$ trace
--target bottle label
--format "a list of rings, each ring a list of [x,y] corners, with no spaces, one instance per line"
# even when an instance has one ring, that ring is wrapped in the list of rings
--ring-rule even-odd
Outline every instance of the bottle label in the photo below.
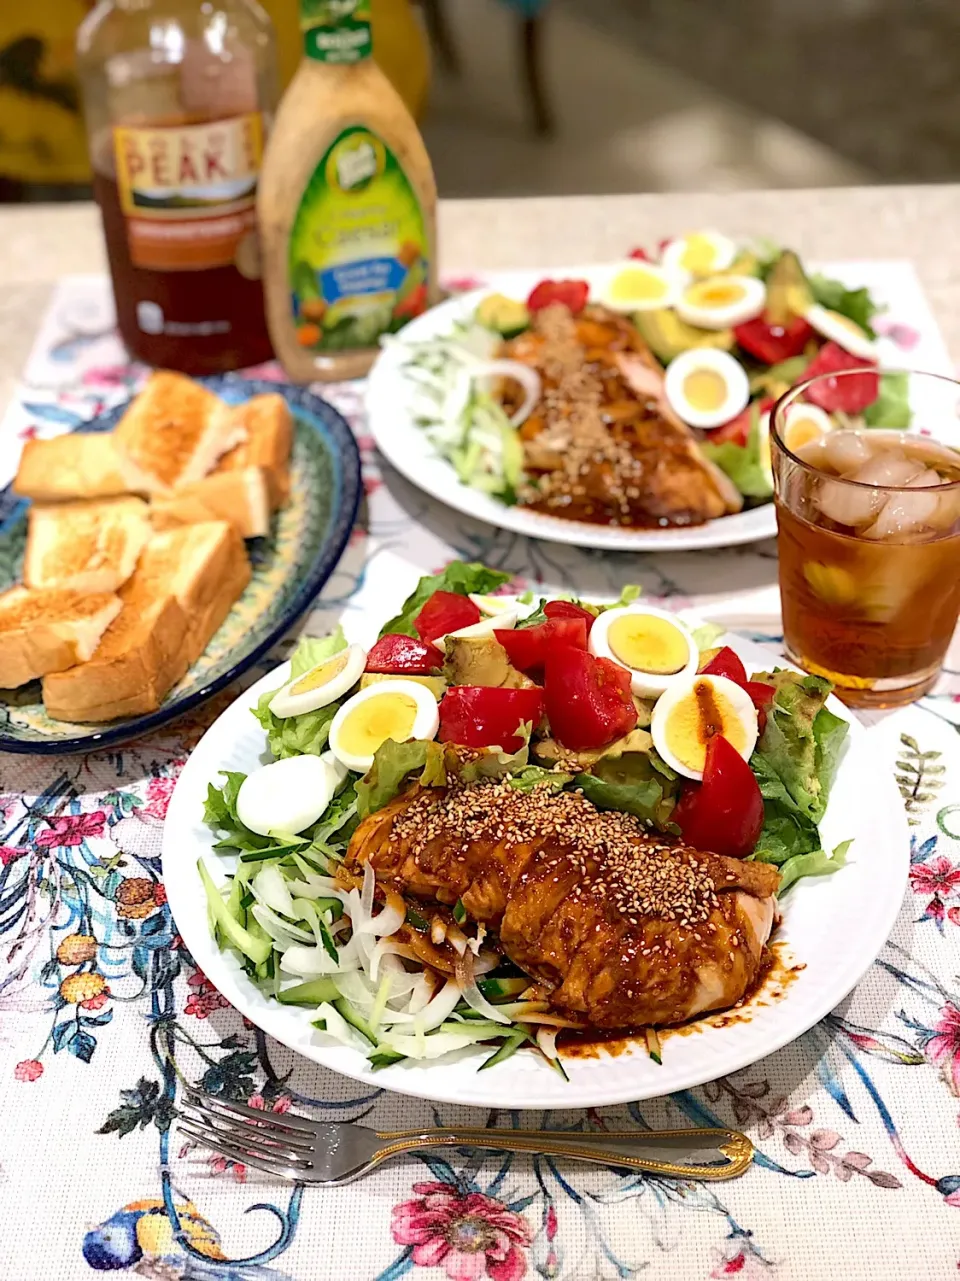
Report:
[[[383,333],[394,333],[427,308],[428,248],[427,229],[419,198],[395,155],[373,131],[352,125],[341,132],[319,162],[305,188],[292,225],[288,258],[292,311],[299,345],[314,352],[329,352],[373,347]]]
[[[305,52],[308,57],[330,63],[356,63],[371,56],[372,50],[370,0],[300,0],[300,20]]]
[[[244,275],[257,274],[255,246],[255,195],[263,148],[263,121],[257,112],[200,124],[151,127],[116,126],[113,132],[120,205],[125,216],[131,259],[136,267],[169,271],[198,270],[235,264]]]

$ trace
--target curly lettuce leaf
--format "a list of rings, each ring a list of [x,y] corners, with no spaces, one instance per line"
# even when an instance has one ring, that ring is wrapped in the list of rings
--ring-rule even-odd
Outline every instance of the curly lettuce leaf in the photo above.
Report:
[[[446,755],[443,743],[417,740],[401,743],[388,739],[375,753],[373,765],[356,784],[357,811],[361,819],[381,809],[399,794],[415,772],[419,774],[418,780],[422,786],[442,786],[447,782]]]
[[[312,712],[284,718],[277,717],[269,710],[269,704],[277,690],[261,694],[256,708],[251,711],[267,734],[269,749],[274,758],[278,760],[293,756],[309,754],[320,755],[326,748],[332,721],[340,705],[340,701],[335,701]]]
[[[441,590],[465,595],[472,594],[489,594],[510,581],[511,574],[489,568],[477,562],[465,562],[457,560],[452,562],[440,573],[422,577],[414,591],[407,598],[400,613],[381,628],[380,636],[391,634],[417,635],[413,621],[428,598],[436,591]]]
[[[783,864],[780,869],[781,879],[778,893],[781,897],[795,882],[804,877],[831,874],[845,866],[847,853],[853,840],[848,839],[837,845],[831,854],[819,848],[812,852],[794,855]]]
[[[705,457],[721,469],[730,479],[742,495],[753,498],[769,498],[773,491],[771,481],[762,459],[758,409],[754,405],[750,415],[751,426],[746,443],[741,446],[731,440],[715,444],[706,441],[701,443],[700,448]]]
[[[863,422],[869,427],[901,430],[909,427],[912,420],[912,412],[909,399],[909,375],[904,372],[882,372],[879,379],[879,394],[877,400],[863,411]]]
[[[571,774],[534,765],[527,765],[509,778],[510,786],[517,790],[527,792],[538,786],[548,786],[555,792],[563,790],[575,777]]]
[[[573,781],[573,785],[600,810],[617,810],[631,814],[659,830],[677,832],[676,827],[670,821],[679,786],[676,780],[669,779],[655,768],[646,753],[630,752],[615,758],[603,758],[593,766],[591,772],[578,774]]]
[[[856,323],[871,337],[876,336],[871,324],[872,320],[882,310],[871,298],[869,290],[865,288],[851,290],[838,281],[830,279],[820,274],[811,274],[807,279],[815,301],[822,306],[845,316]]]
[[[243,824],[237,813],[236,803],[239,790],[247,775],[236,771],[219,771],[225,781],[219,789],[213,782],[209,783],[204,806],[204,822],[221,836],[213,848],[235,850],[241,853],[283,851],[306,844],[306,839],[264,836],[254,832]]]
[[[327,636],[321,638],[309,637],[302,637],[291,656],[291,680],[301,676],[313,668],[347,647],[347,641],[341,625],[338,623],[334,631]]]

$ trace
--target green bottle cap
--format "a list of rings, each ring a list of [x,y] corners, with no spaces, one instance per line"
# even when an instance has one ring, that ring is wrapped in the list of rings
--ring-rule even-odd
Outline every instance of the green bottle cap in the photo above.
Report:
[[[372,56],[372,46],[370,0],[300,0],[300,22],[306,56],[326,63],[351,64]]]

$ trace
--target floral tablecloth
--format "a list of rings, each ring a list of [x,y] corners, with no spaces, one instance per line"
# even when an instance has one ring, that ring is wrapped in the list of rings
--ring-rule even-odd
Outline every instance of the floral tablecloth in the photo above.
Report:
[[[160,832],[178,769],[224,700],[144,741],[72,758],[0,756],[0,1145],[0,1277],[14,1281],[81,1281],[96,1272],[127,1272],[162,1281],[191,1278],[225,1281],[454,1281],[622,1278],[933,1278],[956,1276],[960,1260],[960,699],[960,680],[948,674],[923,705],[872,719],[909,811],[913,867],[895,933],[855,993],[797,1043],[729,1079],[645,1104],[522,1118],[505,1098],[496,1112],[436,1106],[358,1085],[295,1057],[234,1013],[194,964],[169,913],[160,873]],[[493,1154],[411,1157],[341,1190],[288,1189],[184,1142],[170,1122],[183,1079],[266,1110],[294,1108],[330,1119],[364,1118],[386,1129],[445,1123],[625,1128],[723,1122],[745,1128],[759,1149],[755,1166],[738,1182],[708,1186]],[[587,596],[638,580],[650,597],[698,607],[776,647],[779,638],[773,545],[684,555],[616,557],[518,539],[455,516],[380,467],[364,428],[359,384],[324,391],[355,426],[363,458],[367,504],[346,554],[303,628],[317,634],[383,583],[439,566],[455,554],[507,567],[523,582],[572,585]],[[3,465],[12,473],[18,439],[63,430],[135,388],[142,371],[127,365],[111,330],[106,282],[75,277],[63,282],[1,436]]]

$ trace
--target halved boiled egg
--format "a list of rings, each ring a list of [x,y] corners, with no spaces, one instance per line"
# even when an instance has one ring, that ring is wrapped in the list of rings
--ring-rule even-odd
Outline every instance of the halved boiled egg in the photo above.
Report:
[[[877,346],[862,327],[848,317],[840,313],[826,308],[818,304],[814,304],[805,311],[804,318],[816,331],[826,338],[833,341],[850,354],[872,362],[877,360]]]
[[[609,658],[631,672],[631,689],[636,695],[657,697],[672,685],[696,672],[698,663],[698,649],[688,629],[676,616],[668,612],[637,605],[628,605],[603,611],[596,619],[590,631],[589,649],[595,656]]]
[[[808,446],[835,430],[836,425],[831,416],[818,406],[802,402],[796,402],[787,409],[780,436],[788,449],[795,453],[801,452]],[[762,414],[759,421],[759,461],[772,488],[773,480],[770,435],[770,412]]]
[[[492,634],[496,630],[514,629],[520,616],[520,610],[512,601],[510,607],[494,614],[489,614],[477,622],[435,639],[433,643],[443,651],[446,647],[446,641],[452,638],[469,637],[474,638]]]
[[[316,755],[301,755],[278,760],[256,769],[245,778],[238,791],[236,802],[237,815],[245,826],[264,837],[273,834],[297,834],[317,821],[327,808],[339,783],[336,769],[330,762]]]
[[[351,645],[290,681],[275,694],[269,705],[269,711],[281,718],[312,712],[338,699],[357,683],[363,673],[366,661],[366,653],[358,644]]]
[[[352,770],[364,773],[371,767],[376,750],[390,738],[399,743],[411,739],[428,740],[434,737],[439,727],[438,702],[430,690],[411,680],[397,678],[379,682],[357,692],[340,707],[332,721],[329,738],[330,750],[341,763]]]
[[[692,282],[682,290],[675,304],[677,315],[688,324],[712,330],[723,330],[753,319],[763,311],[766,299],[765,285],[757,277],[731,275],[714,277]]]
[[[664,393],[671,408],[689,426],[708,429],[719,426],[740,414],[747,404],[750,396],[749,380],[744,369],[732,355],[719,349],[695,348],[678,355],[667,367],[664,383]]]
[[[658,700],[653,709],[650,729],[656,750],[667,764],[686,777],[699,780],[703,777],[707,743],[715,734],[722,734],[745,760],[749,760],[756,744],[758,733],[757,711],[747,692],[727,677],[700,674],[670,687]]]
[[[698,232],[687,233],[669,242],[665,247],[661,257],[662,265],[669,269],[678,270],[697,276],[705,276],[726,270],[735,261],[737,248],[733,240],[719,232],[706,230]]]
[[[677,271],[650,263],[639,261],[630,261],[597,287],[597,297],[599,301],[615,311],[632,312],[672,307],[675,303],[685,278],[679,275]]]
[[[486,616],[501,616],[517,611],[517,605],[515,599],[509,596],[496,596],[470,593],[468,599]]]

